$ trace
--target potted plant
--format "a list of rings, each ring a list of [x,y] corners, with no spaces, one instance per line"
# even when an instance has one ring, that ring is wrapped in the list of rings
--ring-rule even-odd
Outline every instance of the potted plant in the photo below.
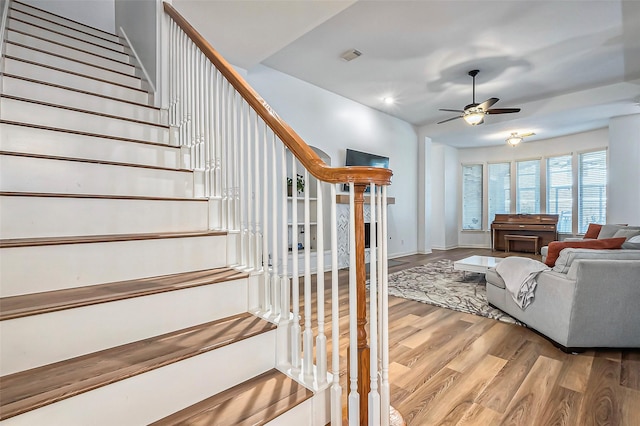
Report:
[[[302,175],[297,175],[296,178],[296,186],[298,194],[303,193],[305,184],[304,179]],[[287,177],[287,186],[288,196],[292,196],[293,179],[289,177]]]

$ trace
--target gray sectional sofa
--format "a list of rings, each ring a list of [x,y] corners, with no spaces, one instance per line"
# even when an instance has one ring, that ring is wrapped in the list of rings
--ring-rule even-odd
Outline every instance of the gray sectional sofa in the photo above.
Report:
[[[577,351],[588,348],[640,348],[640,249],[597,250],[574,248],[565,248],[561,252],[552,270],[542,272],[538,275],[534,301],[523,311],[505,289],[505,283],[494,269],[490,269],[486,275],[488,300],[490,304],[502,310],[552,340],[565,351]]]

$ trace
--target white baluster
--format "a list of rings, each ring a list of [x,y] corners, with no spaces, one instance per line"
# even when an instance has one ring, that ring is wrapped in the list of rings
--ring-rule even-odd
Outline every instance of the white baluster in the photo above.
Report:
[[[380,396],[378,392],[378,339],[377,292],[377,276],[376,259],[377,255],[376,250],[377,246],[376,239],[376,206],[375,201],[376,188],[374,183],[371,183],[370,188],[370,248],[370,388],[368,406],[368,412],[369,424],[373,426],[380,426]]]
[[[313,335],[311,317],[311,312],[312,302],[311,293],[312,289],[311,285],[310,258],[310,209],[309,190],[304,192],[304,278],[304,299],[305,315],[303,338],[303,350],[304,356],[303,367],[304,376],[305,380],[310,381],[313,379]],[[309,182],[309,175],[306,169],[304,171],[304,181]],[[293,178],[295,183],[297,176]]]
[[[382,232],[380,237],[383,263],[382,268],[380,297],[382,298],[381,320],[382,322],[382,332],[380,337],[382,345],[381,362],[381,422],[382,426],[388,426],[390,413],[390,397],[389,374],[389,356],[388,333],[388,277],[387,244],[387,186],[382,186],[382,205],[380,211],[382,219]]]
[[[332,320],[332,371],[331,402],[331,422],[332,426],[342,426],[342,390],[339,379],[340,374],[339,355],[340,340],[339,327],[339,292],[337,244],[337,225],[336,202],[336,184],[331,184],[330,216],[331,230],[331,259],[332,265],[331,274],[332,302],[331,300]]]
[[[349,352],[350,390],[348,398],[348,403],[349,425],[354,426],[359,425],[359,396],[357,388],[358,372],[357,349],[357,309],[356,278],[356,257],[355,246],[356,242],[355,233],[355,209],[354,184],[350,181],[349,186],[349,280],[349,337],[350,343]]]
[[[268,184],[269,181],[268,176],[268,132],[265,125],[265,129],[263,141],[263,177],[263,188],[262,192],[263,210],[262,214],[263,224],[262,245],[263,267],[264,275],[263,282],[265,297],[265,312],[270,311],[271,309],[270,273],[269,262],[269,253],[268,249],[269,235],[268,208],[269,199]]]
[[[276,318],[280,313],[280,282],[278,272],[278,205],[277,201],[278,195],[278,185],[277,181],[279,177],[277,166],[277,162],[276,145],[277,141],[275,133],[273,134],[271,144],[271,160],[272,166],[271,181],[272,185],[271,200],[271,214],[272,236],[271,240],[272,246],[272,254],[271,252],[272,266],[271,282],[272,292],[272,318]]]
[[[292,279],[293,287],[292,292],[293,320],[291,346],[291,350],[292,372],[297,375],[300,371],[301,343],[300,339],[301,337],[300,316],[299,312],[300,300],[299,270],[298,247],[298,214],[296,182],[297,176],[297,160],[295,156],[291,154],[291,174],[293,182],[292,185],[292,198],[291,202],[292,208],[292,225],[291,229],[292,235]]]
[[[317,287],[317,311],[318,333],[316,341],[317,385],[321,386],[325,385],[327,381],[327,349],[325,331],[325,300],[324,296],[325,290],[324,267],[324,240],[323,203],[322,182],[317,179],[316,188],[317,207],[316,212],[316,245],[317,267],[316,279]]]
[[[242,268],[247,268],[248,263],[246,257],[246,246],[247,242],[248,226],[245,220],[246,213],[245,200],[246,202],[245,181],[246,172],[245,161],[245,145],[246,141],[245,132],[245,126],[244,101],[240,98],[238,108],[238,113],[239,135],[238,139],[239,147],[238,171],[239,179],[239,196],[238,203],[239,207],[238,214],[240,224],[239,245],[238,243],[239,253],[239,262]]]
[[[288,235],[287,180],[286,155],[286,150],[284,145],[280,140],[281,162],[281,172],[279,177],[280,181],[281,195],[281,236],[282,270],[281,275],[282,279],[281,296],[281,317],[289,321],[290,317],[289,291],[288,264]]]
[[[253,145],[254,141],[252,137],[252,125],[251,108],[247,105],[246,126],[246,134],[247,162],[246,166],[247,184],[247,193],[246,197],[247,207],[247,217],[248,231],[246,245],[246,251],[245,256],[247,260],[247,266],[249,270],[255,270],[255,259],[253,258],[254,250],[255,223],[253,221],[253,204],[254,200],[253,187],[254,172],[255,172],[253,165]]]

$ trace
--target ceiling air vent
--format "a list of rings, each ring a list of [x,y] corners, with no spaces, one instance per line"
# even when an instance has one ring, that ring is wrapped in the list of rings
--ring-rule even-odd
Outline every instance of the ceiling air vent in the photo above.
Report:
[[[361,56],[362,54],[361,52],[355,49],[352,49],[345,52],[340,56],[343,60],[348,62],[353,60]]]

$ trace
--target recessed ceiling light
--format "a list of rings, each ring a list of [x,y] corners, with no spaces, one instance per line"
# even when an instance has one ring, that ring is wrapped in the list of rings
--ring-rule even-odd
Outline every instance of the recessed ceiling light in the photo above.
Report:
[[[383,99],[383,103],[387,105],[391,105],[395,103],[395,99],[391,97],[384,97]]]

